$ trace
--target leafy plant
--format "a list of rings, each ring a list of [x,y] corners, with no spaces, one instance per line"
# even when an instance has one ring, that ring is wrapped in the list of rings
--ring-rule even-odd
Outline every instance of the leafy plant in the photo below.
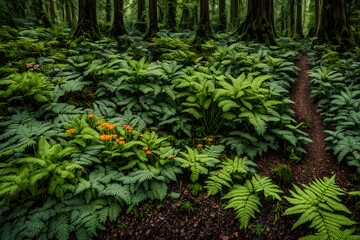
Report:
[[[335,183],[335,175],[330,178],[331,179],[325,177],[324,179],[316,179],[308,186],[304,185],[304,191],[294,184],[295,192],[290,189],[290,192],[293,197],[284,197],[288,202],[295,206],[286,209],[283,215],[301,214],[301,215],[297,222],[293,225],[292,229],[297,227],[306,222],[311,222],[310,228],[314,228],[318,231],[314,235],[310,235],[301,239],[317,238],[315,239],[347,239],[348,236],[351,239],[360,236],[350,236],[354,231],[354,229],[348,229],[342,230],[344,226],[351,226],[357,223],[342,214],[338,212],[352,213],[341,203],[341,199],[337,196],[344,195],[344,191],[339,188]]]
[[[259,223],[253,225],[252,233],[254,233],[257,237],[262,238],[265,233],[265,228],[263,224]]]
[[[271,170],[271,174],[274,176],[275,181],[277,181],[279,185],[284,186],[289,186],[292,182],[292,171],[289,165],[283,164],[278,164]]]
[[[192,183],[188,184],[188,188],[190,192],[193,195],[191,196],[196,196],[194,197],[198,196],[198,193],[203,191],[203,186],[200,184],[196,182],[194,183]]]
[[[186,201],[181,201],[179,202],[180,206],[180,210],[188,213],[188,214],[190,218],[191,213],[195,210],[195,203],[193,203],[188,200]]]

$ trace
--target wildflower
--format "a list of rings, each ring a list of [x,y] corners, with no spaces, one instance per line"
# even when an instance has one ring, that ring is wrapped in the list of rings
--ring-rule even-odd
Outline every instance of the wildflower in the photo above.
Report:
[[[147,153],[145,154],[149,154],[148,155],[152,153],[150,150],[145,152]]]
[[[207,137],[202,138],[205,140],[207,140]]]
[[[34,65],[28,64],[26,64],[27,69],[28,68],[30,68]]]
[[[111,140],[112,136],[113,135],[105,135],[106,140]]]
[[[91,114],[87,116],[90,118],[95,117],[93,116],[95,115]]]
[[[71,133],[74,133],[75,131],[75,129],[70,129]]]
[[[46,81],[42,82],[45,84],[46,84]]]
[[[124,145],[125,143],[125,141],[119,141],[120,146],[121,145]]]
[[[96,124],[97,125],[101,124],[102,123],[98,121]]]
[[[209,142],[214,141],[212,140],[214,139],[210,138],[205,139]]]
[[[172,154],[168,156],[168,159],[174,158],[176,156]]]
[[[120,137],[119,140],[124,140],[126,138],[124,137]]]
[[[156,44],[152,43],[148,43],[148,46],[152,47],[153,46]]]
[[[119,143],[120,142],[119,139],[116,139],[116,142]]]
[[[64,133],[69,134],[71,134],[71,132],[72,131],[68,130]]]
[[[197,147],[200,148],[204,145],[201,144],[198,144]]]
[[[128,130],[129,133],[131,133],[131,130]]]
[[[148,150],[148,147],[143,147],[144,152],[145,151]]]
[[[54,79],[51,80],[54,81]]]
[[[219,170],[216,170],[216,172],[219,172]]]
[[[36,69],[40,67],[39,64],[35,64],[37,65],[34,65],[34,69]]]
[[[104,134],[102,136],[101,134],[99,138],[101,139],[99,140],[105,140],[106,139],[106,135]]]
[[[124,124],[123,127],[124,128],[126,129],[128,126]]]
[[[140,137],[144,137],[146,135],[142,134],[141,133]]]
[[[113,134],[112,137],[115,138],[119,135],[116,134]]]

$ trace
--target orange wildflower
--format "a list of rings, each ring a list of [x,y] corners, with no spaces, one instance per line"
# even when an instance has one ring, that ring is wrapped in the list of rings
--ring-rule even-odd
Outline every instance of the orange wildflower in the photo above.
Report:
[[[105,140],[106,139],[106,135],[104,134],[102,136],[101,134],[99,138],[101,139],[99,140]]]
[[[125,143],[125,141],[119,141],[120,146],[121,145],[124,145]]]
[[[216,170],[216,172],[219,172],[219,170]]]
[[[205,140],[207,140],[207,137],[202,138]]]
[[[113,134],[112,136],[113,138],[117,138],[118,135],[117,134]]]
[[[69,134],[71,134],[71,132],[72,131],[68,130],[64,133]]]
[[[203,145],[202,144],[198,144],[197,147],[201,148]]]
[[[118,139],[123,140],[125,139],[125,137],[121,137]]]
[[[71,133],[74,133],[75,131],[75,129],[70,129]]]
[[[149,154],[148,155],[152,153],[150,150],[145,152],[147,153],[145,154]]]
[[[90,118],[95,117],[93,116],[95,115],[91,114],[87,116]]]
[[[168,156],[168,159],[174,158],[176,156],[172,154]]]
[[[116,142],[119,143],[119,139],[116,139]]]
[[[144,137],[146,135],[142,134],[141,133],[140,137]]]
[[[148,147],[143,147],[144,152],[145,151],[148,150]]]
[[[208,143],[209,142],[214,140],[211,138],[207,138]]]

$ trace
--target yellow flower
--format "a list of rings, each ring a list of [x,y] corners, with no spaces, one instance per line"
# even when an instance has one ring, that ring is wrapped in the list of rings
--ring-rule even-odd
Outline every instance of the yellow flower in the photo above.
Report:
[[[148,150],[148,147],[143,147],[144,152],[145,151]]]
[[[125,143],[125,141],[119,141],[120,146],[121,145],[124,145]]]
[[[125,139],[125,137],[121,137],[118,139],[123,140]]]
[[[140,137],[144,137],[146,135],[142,134],[141,133]]]

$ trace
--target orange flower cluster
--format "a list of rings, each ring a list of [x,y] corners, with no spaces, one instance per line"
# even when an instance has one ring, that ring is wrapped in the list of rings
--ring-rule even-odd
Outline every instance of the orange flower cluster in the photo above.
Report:
[[[121,145],[124,145],[125,143],[125,141],[122,141],[118,139],[115,141]]]
[[[145,151],[148,150],[148,147],[143,147],[144,152]]]
[[[168,156],[168,159],[174,158],[176,156],[172,154]]]
[[[128,130],[133,130],[134,128],[132,126],[128,125],[123,125],[124,128]]]
[[[75,129],[69,129],[71,130],[67,130],[66,133],[67,134],[75,133]]]
[[[102,126],[104,130],[109,129],[111,130],[115,128],[115,125],[107,123],[107,122],[103,123],[100,125]]]
[[[210,142],[214,140],[212,138],[208,138],[207,137],[206,141]]]
[[[95,116],[93,114],[89,114],[88,116],[89,118],[93,118]]]
[[[104,134],[99,136],[100,140],[112,140],[110,139],[115,138],[119,135],[116,134],[113,134],[107,135]]]

